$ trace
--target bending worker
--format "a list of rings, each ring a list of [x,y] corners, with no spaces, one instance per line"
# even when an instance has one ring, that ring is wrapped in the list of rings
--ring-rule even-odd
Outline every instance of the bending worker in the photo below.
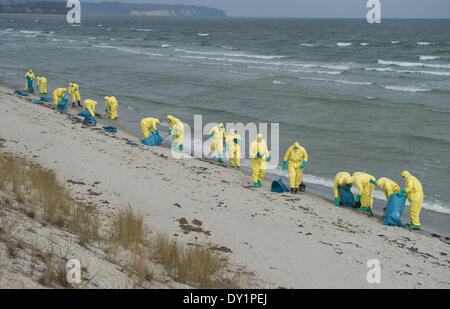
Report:
[[[286,165],[288,165],[288,173],[290,185],[291,193],[297,193],[300,187],[303,174],[303,169],[306,164],[308,159],[308,155],[305,149],[296,141],[292,146],[289,147],[284,157],[283,165],[281,170],[286,170]],[[305,191],[302,188],[301,191]],[[304,185],[301,187],[304,188]]]
[[[32,86],[32,84],[35,78],[35,76],[32,70],[31,69],[25,74],[26,82],[25,87],[25,91],[32,92],[30,93],[34,92],[34,90]]]
[[[117,116],[118,104],[116,98],[113,96],[110,97],[106,96],[104,97],[105,101],[105,111],[107,112],[108,116],[109,119],[114,120],[119,116]]]
[[[150,117],[142,119],[140,123],[142,135],[142,139],[145,139],[149,137],[149,130],[152,135],[156,133],[157,134],[159,134],[159,132],[156,126],[156,125],[160,123],[160,122],[157,118],[153,118]]]
[[[44,77],[38,77],[40,76],[36,77],[37,83],[37,88],[40,90],[40,94],[47,94],[47,79]]]
[[[179,151],[183,150],[183,142],[184,126],[180,119],[176,118],[171,115],[168,115],[167,118],[169,122],[169,135],[173,135],[173,137],[172,148],[176,148],[178,144]]]
[[[387,201],[388,200],[392,194],[400,192],[400,187],[397,183],[390,179],[385,177],[381,177],[383,178],[380,178],[376,181],[376,185],[380,186],[382,191],[384,192]]]
[[[210,138],[211,136],[210,143],[211,143],[210,148],[210,152],[209,156],[210,158],[217,148],[218,157],[218,161],[223,164],[223,141],[224,137],[226,140],[226,132],[223,123],[220,123],[220,124],[212,128],[210,132]]]
[[[339,186],[343,187],[344,189],[348,191],[351,189],[352,185],[345,182],[345,180],[352,176],[347,172],[338,172],[335,177],[334,186],[334,195],[336,206],[340,206],[341,204],[341,199],[339,191]]]
[[[229,129],[229,134],[226,139],[226,146],[228,153],[231,167],[235,167],[240,168],[240,157],[241,155],[240,150],[240,146],[239,144],[241,140],[241,136],[236,132],[234,128]]]
[[[64,98],[67,90],[66,88],[58,88],[54,90],[53,93],[54,104],[57,105],[61,100],[61,98]]]
[[[412,175],[407,171],[403,171],[401,175],[405,180],[405,188],[396,194],[401,195],[405,194],[410,202],[410,215],[411,223],[406,225],[411,228],[416,229],[420,229],[420,224],[419,217],[423,201],[423,191],[422,186],[420,182],[416,177]]]
[[[355,198],[355,203],[361,201],[361,207],[356,209],[361,210],[372,212],[371,211],[373,204],[373,198],[374,184],[376,184],[376,178],[373,176],[366,173],[359,172],[355,172],[352,176],[345,179],[345,184],[355,184],[358,189],[358,194]]]
[[[270,161],[270,157],[266,142],[262,137],[262,134],[258,133],[255,141],[251,143],[250,148],[250,152],[252,171],[252,179],[254,184],[254,188],[261,187],[262,185],[262,181],[265,175],[266,171],[266,162]]]
[[[92,118],[95,118],[95,108],[98,103],[99,102],[90,99],[86,99],[83,103],[83,110],[87,110]]]
[[[80,102],[81,98],[79,90],[79,85],[75,83],[69,83],[68,91],[70,95],[71,93],[72,99],[72,107],[76,106],[75,105],[75,100],[77,100],[79,106],[81,107],[81,103]]]

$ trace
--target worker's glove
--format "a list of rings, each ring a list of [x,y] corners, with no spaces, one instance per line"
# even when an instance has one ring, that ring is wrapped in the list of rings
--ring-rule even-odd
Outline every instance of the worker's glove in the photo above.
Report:
[[[399,196],[401,196],[405,194],[406,193],[405,189],[402,189],[401,191],[396,194]]]
[[[214,134],[212,132],[210,135],[211,138],[214,138]]]
[[[256,158],[262,158],[261,154],[258,152],[256,156]]]
[[[300,169],[303,169],[306,165],[307,161],[303,161],[302,165],[301,165]]]
[[[345,189],[346,191],[350,191],[350,190],[352,187],[352,185],[350,184],[346,186]]]
[[[354,203],[356,203],[360,201],[360,197],[361,197],[359,193],[355,198]]]
[[[159,134],[159,131],[158,130],[154,130],[156,131],[153,133],[158,134]]]
[[[283,170],[285,170],[286,169],[287,161],[283,161],[282,171]]]
[[[172,131],[173,130],[169,129],[168,134],[171,135],[172,135]]]
[[[376,180],[371,179],[370,182],[371,183],[375,185],[376,185],[377,181],[376,183]]]
[[[270,160],[270,156],[267,156],[266,159],[267,162],[271,161]]]
[[[335,202],[336,206],[340,206],[340,202],[338,197],[335,197]]]

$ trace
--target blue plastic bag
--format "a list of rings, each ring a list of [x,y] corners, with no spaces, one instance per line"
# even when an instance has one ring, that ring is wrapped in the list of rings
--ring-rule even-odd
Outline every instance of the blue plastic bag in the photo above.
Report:
[[[152,135],[145,139],[142,139],[141,142],[146,145],[149,146],[157,146],[161,144],[163,140],[159,134],[160,133],[156,133]]]
[[[135,145],[138,145],[134,142],[129,141],[125,144],[132,145],[134,146]]]
[[[32,103],[35,104],[40,104],[41,102],[41,100],[39,99],[37,100],[36,100]]]
[[[84,117],[83,123],[86,124],[90,124],[94,125],[96,124],[96,120],[90,114],[88,110],[84,110],[79,113],[76,115]]]
[[[112,126],[103,126],[103,129],[108,132],[115,133],[117,133],[117,128]]]
[[[340,196],[340,200],[342,204],[342,206],[349,207],[353,207],[354,205],[354,197],[353,193],[349,190],[347,190],[343,187],[342,186],[338,186],[339,194]]]
[[[281,178],[280,179],[273,181],[271,185],[271,192],[280,193],[290,192],[290,190],[286,187]]]
[[[62,98],[61,99],[61,100],[57,105],[58,110],[62,113],[66,113],[68,110],[67,106],[68,100],[68,99],[64,97]]]
[[[401,218],[406,201],[406,197],[405,195],[399,196],[395,193],[390,195],[390,197],[388,201],[386,210],[386,214],[385,218],[383,222],[384,225],[398,226],[403,227],[403,223],[401,222]]]
[[[40,100],[46,102],[52,102],[50,98],[45,97],[41,97]]]
[[[15,94],[22,96],[27,96],[28,98],[29,94],[25,93],[20,90],[15,90],[14,93]]]

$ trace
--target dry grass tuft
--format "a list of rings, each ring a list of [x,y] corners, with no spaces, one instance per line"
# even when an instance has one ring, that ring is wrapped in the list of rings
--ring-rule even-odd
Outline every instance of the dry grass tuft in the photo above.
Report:
[[[144,244],[147,240],[148,235],[149,231],[147,227],[144,223],[144,219],[142,215],[134,213],[130,206],[129,208],[120,211],[113,217],[113,221],[110,239],[111,241],[116,242],[120,244],[126,248],[131,249],[135,251],[139,249],[140,245]]]
[[[156,238],[156,249],[155,253],[157,257],[165,267],[167,272],[178,281],[203,288],[208,288],[215,287],[217,280],[221,281],[220,275],[227,265],[226,260],[222,258],[219,254],[212,252],[209,249],[197,246],[191,247],[186,247],[178,245],[176,241],[172,241],[167,237],[159,234]]]

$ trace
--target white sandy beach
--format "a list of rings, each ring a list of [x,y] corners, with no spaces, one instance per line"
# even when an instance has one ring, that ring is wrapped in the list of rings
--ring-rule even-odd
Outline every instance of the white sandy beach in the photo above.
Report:
[[[62,115],[54,109],[43,106],[51,103],[32,104],[32,99],[12,96],[13,89],[0,86],[0,138],[7,140],[0,151],[12,153],[30,160],[53,170],[73,195],[93,203],[100,211],[107,213],[128,205],[144,215],[150,226],[156,231],[169,234],[181,243],[213,244],[229,248],[232,252],[225,253],[233,264],[253,274],[254,287],[279,288],[450,288],[450,251],[445,239],[433,237],[424,232],[415,232],[400,228],[384,226],[380,220],[352,210],[337,207],[327,200],[309,193],[295,195],[270,193],[270,182],[265,182],[263,188],[253,190],[250,176],[245,172],[204,160],[194,159],[175,160],[167,148],[143,146],[134,135],[119,130],[118,134],[106,133],[101,127],[101,121],[94,127],[86,127],[74,120],[75,111],[69,105],[70,115]],[[382,268],[380,284],[370,284],[366,281],[367,263],[371,259],[379,259]],[[204,232],[183,233],[178,220],[185,217],[190,223],[193,219],[201,220]],[[127,139],[137,142],[138,146],[126,145]],[[102,195],[91,195],[87,190],[94,190]],[[99,101],[99,111],[105,102]]]

